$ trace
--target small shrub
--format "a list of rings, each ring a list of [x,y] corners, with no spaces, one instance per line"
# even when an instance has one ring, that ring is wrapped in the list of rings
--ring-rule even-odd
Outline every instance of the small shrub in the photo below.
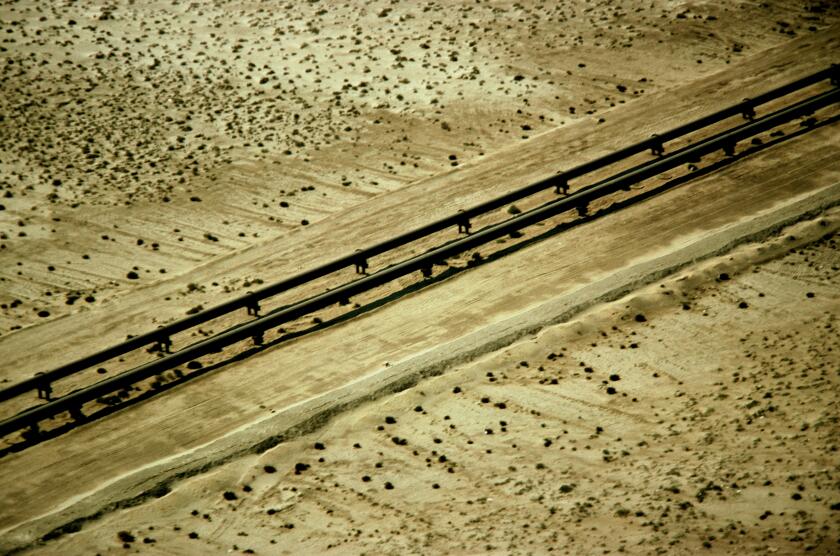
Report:
[[[117,536],[121,542],[126,543],[130,543],[135,541],[135,537],[130,533],[127,531],[118,531]]]

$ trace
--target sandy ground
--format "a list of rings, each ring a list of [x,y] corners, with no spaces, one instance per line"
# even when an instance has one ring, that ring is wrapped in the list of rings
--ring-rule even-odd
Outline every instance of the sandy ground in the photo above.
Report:
[[[152,489],[161,480],[196,471],[206,464],[199,452],[210,452],[210,462],[237,452],[236,442],[253,445],[285,431],[283,423],[264,423],[243,440],[237,430],[320,396],[338,398],[332,394],[348,383],[408,364],[424,353],[451,355],[456,339],[469,335],[473,349],[492,349],[497,339],[484,331],[561,296],[586,298],[586,286],[610,280],[626,267],[657,261],[679,248],[689,248],[719,235],[723,244],[733,239],[731,227],[819,194],[837,202],[840,173],[831,143],[838,139],[828,126],[789,140],[787,148],[771,147],[747,157],[715,173],[628,208],[531,245],[370,310],[356,318],[237,359],[167,392],[54,439],[3,457],[0,479],[0,521],[8,525],[6,542],[50,530]],[[323,398],[314,405],[328,408],[336,402]],[[213,440],[228,434],[230,439],[217,448]],[[688,251],[688,260],[704,254]]]
[[[831,3],[652,3],[546,3],[326,3],[175,5],[164,3],[4,3],[0,108],[0,380],[11,381],[105,345],[336,255],[567,167],[836,61],[840,7]],[[348,552],[461,551],[636,551],[756,550],[831,552],[837,513],[830,438],[837,433],[829,408],[837,363],[829,314],[837,303],[836,245],[828,240],[812,250],[790,255],[704,289],[719,274],[698,268],[689,283],[665,285],[671,296],[644,293],[631,308],[648,316],[638,324],[629,310],[615,305],[536,339],[540,351],[520,346],[338,419],[317,434],[176,485],[169,495],[126,512],[113,512],[40,549],[64,553],[135,549],[185,553],[237,550],[322,552],[332,545]],[[0,521],[8,530],[60,510],[75,511],[131,473],[187,454],[218,437],[583,286],[835,183],[839,176],[836,123],[797,136],[794,123],[779,144],[760,149],[719,172],[572,231],[559,245],[549,239],[416,291],[414,279],[396,285],[400,303],[375,304],[359,318],[228,363],[171,392],[0,461]],[[751,402],[759,386],[786,400],[765,413],[780,420],[771,435],[736,429],[760,418]],[[778,360],[786,366],[767,379],[760,371]],[[511,416],[509,427],[488,419],[489,411]],[[781,443],[811,443],[793,453]],[[295,462],[313,466],[295,476]],[[662,300],[690,306],[679,312]]]
[[[837,3],[774,1],[760,3],[654,2],[391,2],[381,1],[264,3],[232,1],[200,3],[86,1],[62,3],[5,0],[0,7],[0,80],[0,334],[98,306],[117,295],[183,274],[222,255],[276,239],[366,200],[530,139],[547,130],[600,116],[607,109],[718,71],[770,48],[823,32],[839,20]],[[248,275],[218,287],[244,291]]]
[[[763,244],[744,245],[734,252],[693,267],[609,305],[602,305],[571,321],[395,395],[339,415],[320,430],[181,483],[167,496],[107,516],[32,553],[111,553],[405,554],[448,553],[679,554],[836,554],[840,546],[840,474],[838,409],[840,380],[840,306],[838,233],[826,224],[840,216],[835,209],[833,216],[802,224]],[[817,242],[791,249],[797,236],[817,237]]]
[[[63,313],[0,337],[0,358],[7,363],[0,370],[0,381],[15,381],[121,341],[129,334],[145,333],[158,324],[169,322],[198,307],[206,307],[267,282],[277,280],[411,228],[522,185],[550,176],[560,169],[570,167],[741,99],[746,94],[756,94],[833,62],[831,55],[840,45],[840,34],[835,27],[766,51],[725,70],[686,85],[651,94],[604,112],[605,125],[592,117],[537,134],[530,139],[488,154],[479,161],[465,164],[327,216],[319,222],[288,232],[282,239],[252,245],[205,262],[182,274],[167,273],[167,280],[146,280],[147,274],[134,286],[120,289],[120,295],[91,304],[61,303]],[[452,238],[453,229],[372,262],[375,269]],[[282,304],[354,278],[351,269],[277,300]],[[124,259],[127,253],[161,253],[134,240],[116,245]],[[23,269],[15,272],[14,283],[29,288],[35,283]],[[243,314],[232,319],[207,324],[207,330],[216,330],[242,320]],[[130,358],[123,363],[113,362],[103,367],[111,373],[139,362]],[[165,250],[168,258],[186,261],[188,253],[178,248]],[[74,230],[84,230],[97,222],[76,222]],[[590,183],[596,175],[572,183],[573,188]],[[13,315],[36,314],[16,307],[8,312]],[[174,338],[176,348],[195,336]],[[535,197],[537,203],[554,197],[549,194]],[[636,164],[650,157],[642,155],[629,162]],[[508,216],[503,209],[490,220]],[[49,349],[44,350],[44,338],[50,338]],[[42,250],[28,254],[40,258]],[[672,172],[665,178],[673,178],[681,172]]]

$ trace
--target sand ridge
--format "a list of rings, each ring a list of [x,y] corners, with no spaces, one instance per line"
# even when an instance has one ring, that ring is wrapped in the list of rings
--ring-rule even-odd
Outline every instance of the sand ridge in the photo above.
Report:
[[[691,553],[833,553],[838,543],[837,448],[837,336],[838,216],[836,208],[813,221],[801,223],[760,244],[748,244],[656,283],[441,376],[337,416],[320,430],[178,484],[167,496],[108,516],[42,547],[46,550],[122,553],[126,548],[157,552],[229,551],[249,553],[510,553],[514,554]]]
[[[123,479],[112,475],[114,471],[122,468],[120,462],[131,456],[126,434],[127,426],[137,425],[138,414],[152,410],[160,423],[154,427],[157,432],[153,434],[140,433],[148,438],[147,449],[143,451],[143,457],[154,454],[150,451],[153,447],[160,455],[164,454],[159,447],[168,435],[184,436],[178,427],[182,417],[177,411],[170,416],[172,401],[177,407],[180,403],[203,404],[202,412],[213,408],[221,402],[230,402],[230,386],[226,387],[227,398],[208,400],[212,405],[197,401],[194,395],[202,393],[191,388],[191,396],[179,402],[173,394],[156,401],[154,406],[142,406],[96,425],[96,429],[81,429],[75,433],[76,445],[80,442],[92,449],[82,454],[73,454],[73,446],[49,445],[39,446],[23,453],[23,458],[14,457],[5,468],[11,472],[21,464],[26,465],[33,471],[31,479],[41,485],[39,491],[44,491],[44,481],[52,480],[32,468],[32,463],[42,464],[57,455],[62,459],[48,466],[42,471],[54,473],[58,466],[65,466],[72,462],[86,471],[75,480],[76,491],[88,485],[97,484],[93,491],[65,509],[38,518],[8,531],[6,541],[19,543],[33,535],[42,535],[60,525],[68,525],[58,530],[73,530],[104,510],[110,511],[167,493],[170,479],[187,477],[207,469],[207,465],[217,465],[226,461],[232,456],[242,452],[243,441],[252,448],[245,448],[245,452],[255,449],[262,450],[285,438],[291,433],[292,437],[323,424],[324,419],[346,408],[348,402],[352,405],[364,400],[373,392],[377,397],[413,383],[400,375],[411,369],[412,361],[406,361],[407,366],[398,364],[380,371],[363,380],[313,398],[315,394],[326,390],[324,384],[309,392],[300,400],[306,403],[286,404],[287,409],[273,417],[267,414],[268,418],[209,444],[181,454],[169,463],[162,461],[148,469],[148,473],[137,472],[139,454],[134,456],[134,464],[123,471],[126,475]],[[663,262],[668,266],[684,264],[686,260],[700,257],[710,249],[725,249],[737,237],[764,237],[755,233],[763,230],[765,234],[777,229],[778,218],[782,217],[781,223],[796,218],[820,206],[831,206],[832,199],[836,202],[836,190],[833,196],[830,188],[815,196],[823,199],[815,205],[813,195],[805,195],[800,202],[785,205],[786,210],[768,210],[765,219],[746,219],[744,223],[734,228],[713,234],[714,242],[698,243],[699,251],[690,248],[683,253],[676,253],[675,260],[669,260],[668,250],[664,251]],[[511,338],[495,346],[503,345],[522,336],[523,330],[527,333],[529,323],[526,317],[525,323],[515,322],[510,326],[500,323],[501,329],[488,334],[477,332],[472,339],[468,337],[456,347],[457,342],[451,343],[431,354],[431,360],[422,356],[418,358],[419,371],[415,369],[414,379],[430,375],[423,369],[434,371],[441,363],[435,363],[435,357],[443,357],[444,368],[457,364],[458,353],[463,352],[466,360],[473,358],[475,345],[483,346],[491,338],[500,333],[502,341],[512,333]],[[598,283],[567,295],[567,302],[578,303],[575,298],[589,299],[598,292],[600,287],[617,288],[618,292],[627,291],[625,281],[630,280],[630,290],[642,283],[634,266],[626,272],[620,272],[614,277],[618,282],[610,286],[608,279],[604,285]],[[26,511],[43,511],[50,507],[56,510],[56,500],[53,496],[41,501],[42,495],[48,492],[38,492],[38,498],[31,497]],[[32,490],[19,480],[13,485],[8,483],[4,489],[12,499]],[[548,303],[545,311],[532,311],[539,320],[556,316],[563,307],[562,300],[559,308]],[[102,469],[102,450],[109,452],[108,460],[110,468],[101,472],[96,476],[92,475],[95,469]],[[249,362],[247,371],[250,377],[257,371],[260,363],[259,358]],[[662,275],[656,270],[658,261],[654,261],[654,266],[645,271],[655,278]],[[25,514],[19,511],[9,515],[9,521],[23,519]],[[91,432],[103,440],[96,449],[90,437]],[[237,379],[229,372],[215,376],[220,380]],[[219,420],[218,412],[211,411],[205,418]],[[815,237],[813,231],[804,234],[798,241],[807,241],[807,237]],[[275,402],[267,401],[259,407],[269,406],[273,414]],[[277,359],[276,354],[269,362],[276,373]],[[210,385],[205,383],[202,389],[210,393]],[[142,422],[150,423],[150,416],[142,417]],[[116,436],[106,430],[115,427]],[[242,408],[246,407],[248,400],[242,399]],[[580,310],[572,307],[570,316]],[[240,411],[231,407],[224,412]],[[826,228],[818,227],[817,232],[824,232]],[[289,347],[281,353],[289,355]],[[196,412],[189,412],[194,421]],[[821,205],[825,201],[829,201],[829,205]],[[347,383],[346,378],[338,384]],[[48,506],[43,506],[43,501],[48,502]],[[492,343],[486,346],[493,349]],[[346,366],[351,360],[345,360]]]

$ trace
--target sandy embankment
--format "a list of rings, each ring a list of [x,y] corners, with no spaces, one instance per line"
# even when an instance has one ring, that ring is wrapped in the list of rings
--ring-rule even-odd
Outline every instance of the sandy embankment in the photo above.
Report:
[[[458,356],[475,356],[476,348],[497,349],[499,340],[511,341],[535,324],[514,318],[542,304],[541,326],[566,310],[580,309],[580,303],[598,299],[600,288],[619,292],[662,275],[662,271],[717,252],[746,234],[768,229],[810,210],[837,202],[838,186],[820,186],[837,181],[837,167],[831,156],[831,126],[789,139],[786,149],[766,148],[697,181],[563,233],[562,241],[542,241],[386,305],[361,317],[249,357],[141,404],[4,459],[0,510],[8,526],[2,540],[13,546],[127,502],[144,493],[161,493],[160,485],[218,464],[230,458],[287,437],[288,429],[313,417],[315,423],[347,401],[358,404],[360,397],[348,383],[370,374],[371,384],[386,381],[373,391],[386,392],[402,370],[414,368],[419,377],[454,364]],[[568,247],[589,244],[587,252]],[[383,361],[394,362],[390,367],[383,371]]]
[[[469,553],[656,554],[661,553],[760,554],[837,553],[840,518],[838,394],[840,378],[838,209],[815,220],[801,223],[760,244],[748,244],[665,279],[441,376],[335,417],[322,428],[257,455],[247,456],[177,485],[170,494],[137,507],[112,513],[42,547],[44,552],[151,553],[239,552],[252,553]]]

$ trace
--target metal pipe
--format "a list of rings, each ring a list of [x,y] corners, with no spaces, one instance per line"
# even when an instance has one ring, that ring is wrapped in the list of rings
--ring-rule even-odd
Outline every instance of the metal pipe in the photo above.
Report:
[[[569,179],[576,178],[715,123],[819,82],[828,79],[837,79],[838,65],[834,64],[828,68],[781,86],[745,101],[692,121],[637,143],[584,163],[560,174],[521,188],[410,231],[290,277],[245,295],[186,317],[150,332],[135,336],[118,344],[24,380],[0,390],[0,402],[4,401],[150,344],[158,343],[178,333],[243,308],[247,308],[260,301],[369,259],[375,256],[450,227],[456,226],[463,221],[494,210],[549,188],[564,188]]]
[[[526,212],[462,238],[324,293],[273,312],[186,347],[176,352],[41,405],[30,408],[13,417],[0,422],[0,436],[31,426],[44,419],[65,411],[72,411],[104,394],[109,393],[179,365],[246,339],[262,336],[266,331],[416,271],[422,271],[446,259],[568,210],[574,209],[633,184],[723,148],[728,145],[840,101],[840,88],[836,88],[764,117],[684,148],[654,161],[650,161],[586,188],[571,195]]]

